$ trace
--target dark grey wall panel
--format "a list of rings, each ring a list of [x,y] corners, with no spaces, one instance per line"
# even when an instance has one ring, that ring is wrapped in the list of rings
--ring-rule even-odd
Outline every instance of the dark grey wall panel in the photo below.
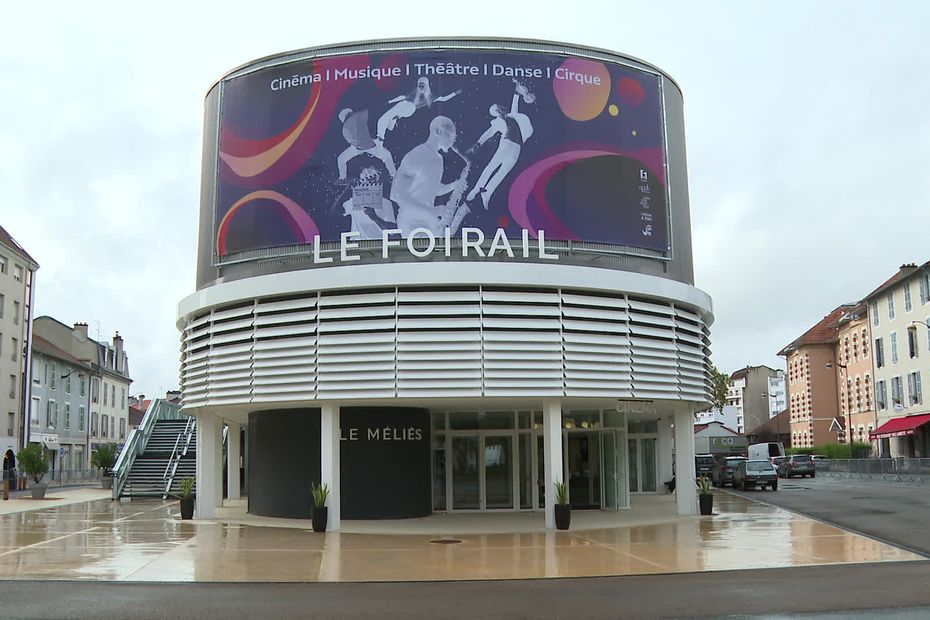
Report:
[[[249,437],[248,500],[250,513],[261,516],[310,519],[312,500],[310,488],[311,482],[320,480],[321,467],[319,454],[321,409],[295,409],[254,412],[250,413],[248,431]]]
[[[340,471],[342,499],[341,509],[343,519],[382,519],[422,517],[431,514],[430,459],[430,432],[429,411],[424,409],[372,407],[342,408],[340,425],[342,434]]]

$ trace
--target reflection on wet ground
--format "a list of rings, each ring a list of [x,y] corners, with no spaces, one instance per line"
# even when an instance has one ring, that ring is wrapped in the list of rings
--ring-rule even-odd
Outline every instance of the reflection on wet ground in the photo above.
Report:
[[[461,543],[437,545],[435,532],[399,534],[355,533],[314,534],[309,528],[264,526],[237,522],[179,521],[178,503],[157,501],[124,503],[101,500],[0,516],[0,579],[61,579],[187,582],[192,581],[268,582],[465,580],[648,574],[924,559],[907,551],[770,506],[728,494],[715,495],[715,516],[681,518],[671,514],[655,524],[635,520],[635,510],[613,514],[609,520],[579,518],[580,526],[568,532],[529,531],[514,533],[445,533]],[[653,507],[674,510],[673,502],[653,500]],[[475,515],[489,523],[507,515]]]

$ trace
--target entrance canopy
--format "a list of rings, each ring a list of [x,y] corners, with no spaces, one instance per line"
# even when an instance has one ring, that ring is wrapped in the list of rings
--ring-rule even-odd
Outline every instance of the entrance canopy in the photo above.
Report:
[[[879,439],[902,436],[911,435],[921,426],[930,422],[930,414],[923,414],[921,415],[909,416],[892,419],[882,425],[874,431],[870,432],[870,439]]]

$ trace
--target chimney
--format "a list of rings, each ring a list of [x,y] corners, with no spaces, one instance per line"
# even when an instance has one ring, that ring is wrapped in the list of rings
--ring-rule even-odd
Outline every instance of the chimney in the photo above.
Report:
[[[73,332],[74,331],[80,341],[85,341],[88,339],[88,327],[87,323],[79,323],[74,324]]]
[[[113,347],[115,351],[114,368],[119,372],[123,372],[123,340],[118,331],[116,331],[112,341]]]

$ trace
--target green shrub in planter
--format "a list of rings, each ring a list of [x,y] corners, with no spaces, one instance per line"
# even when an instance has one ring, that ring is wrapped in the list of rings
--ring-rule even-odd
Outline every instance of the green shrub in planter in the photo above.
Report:
[[[116,443],[109,443],[101,445],[91,458],[91,465],[96,468],[103,469],[105,475],[108,475],[116,463],[119,451]]]
[[[40,484],[42,479],[49,469],[49,463],[45,456],[42,445],[37,443],[31,443],[17,453],[18,464],[21,471],[32,478],[36,484]]]

